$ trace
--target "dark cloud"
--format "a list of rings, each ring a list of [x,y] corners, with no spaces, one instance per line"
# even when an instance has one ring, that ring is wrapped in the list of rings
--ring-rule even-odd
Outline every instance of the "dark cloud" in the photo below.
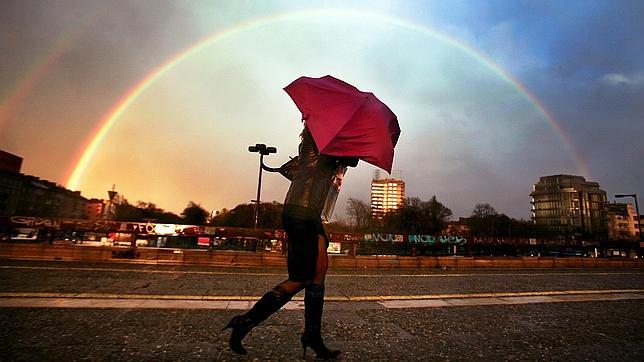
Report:
[[[541,9],[541,14],[531,14],[524,18],[526,29],[514,28],[519,38],[535,38],[543,58],[538,62],[539,66],[522,68],[520,78],[537,96],[554,116],[577,151],[587,163],[594,181],[598,181],[611,197],[614,193],[644,193],[644,169],[639,166],[644,155],[644,122],[642,116],[644,109],[644,45],[640,37],[644,32],[644,1],[583,1],[574,3],[568,2],[548,2],[549,6]],[[534,31],[535,25],[542,21],[545,25],[543,34]]]
[[[644,2],[638,1],[608,1],[606,2],[582,2],[576,7],[578,11],[570,14],[570,8],[566,17],[561,20],[567,22],[554,37],[550,47],[551,70],[554,76],[558,75],[564,78],[569,78],[585,81],[592,81],[606,74],[611,73],[629,72],[637,69],[641,70],[644,65],[644,44],[641,37],[644,32]]]

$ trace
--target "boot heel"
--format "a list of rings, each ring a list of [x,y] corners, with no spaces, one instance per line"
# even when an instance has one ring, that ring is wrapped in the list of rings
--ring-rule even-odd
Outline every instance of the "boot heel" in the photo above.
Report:
[[[300,339],[302,345],[303,351],[303,359],[307,359],[306,358],[307,347],[308,349],[309,347],[315,351],[311,345],[310,341],[306,333],[302,335]]]
[[[231,320],[222,330],[223,331],[230,328],[232,331],[229,341],[229,346],[233,352],[244,356],[247,352],[241,343],[246,334],[254,327],[252,319],[242,316],[234,316]]]
[[[325,345],[319,333],[319,332],[313,334],[305,332],[302,336],[301,339],[302,346],[304,350],[303,358],[305,359],[306,355],[306,350],[309,346],[315,353],[316,360],[317,359],[327,360],[332,359],[336,359],[341,352],[342,351],[328,349]]]

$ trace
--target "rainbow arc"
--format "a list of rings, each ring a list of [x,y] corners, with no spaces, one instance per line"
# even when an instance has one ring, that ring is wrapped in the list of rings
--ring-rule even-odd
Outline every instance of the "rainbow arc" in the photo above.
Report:
[[[244,32],[276,23],[295,20],[324,17],[355,18],[383,23],[418,32],[445,43],[462,51],[472,57],[492,71],[499,77],[513,86],[545,119],[575,163],[578,169],[584,176],[589,177],[590,173],[583,159],[575,149],[561,126],[534,94],[508,72],[483,53],[459,40],[424,25],[390,16],[362,12],[339,10],[316,10],[308,11],[291,12],[251,19],[212,34],[183,50],[153,69],[144,77],[124,94],[105,114],[100,120],[82,150],[73,163],[73,169],[68,178],[66,184],[68,188],[73,190],[78,189],[84,174],[101,144],[113,126],[130,106],[157,81],[187,59],[198,54],[218,42]]]

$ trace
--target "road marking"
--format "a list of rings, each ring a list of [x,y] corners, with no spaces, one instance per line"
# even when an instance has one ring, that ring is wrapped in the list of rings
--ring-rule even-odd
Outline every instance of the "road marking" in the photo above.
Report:
[[[583,295],[604,294],[627,293],[644,293],[644,289],[616,289],[612,290],[577,290],[555,291],[542,291],[520,292],[501,292],[481,293],[459,294],[446,294],[424,295],[385,296],[367,296],[349,297],[349,301],[379,301],[412,300],[452,299],[487,298],[522,297],[558,296],[563,295]]]
[[[443,307],[483,306],[496,305],[509,305],[532,304],[567,302],[588,302],[624,300],[644,300],[644,293],[612,293],[610,294],[599,294],[591,295],[587,294],[575,295],[532,296],[506,297],[498,297],[463,299],[448,299],[414,300],[381,301],[377,303],[385,308],[390,309],[428,308]]]
[[[222,296],[166,295],[104,294],[94,293],[0,293],[0,308],[106,308],[149,309],[196,309],[245,310],[250,308],[259,297]],[[628,289],[624,290],[592,290],[504,293],[451,294],[420,296],[375,296],[342,298],[338,297],[324,298],[333,302],[369,302],[362,308],[369,309],[377,308],[398,309],[500,305],[511,305],[565,302],[632,300],[644,300],[644,289]],[[304,304],[300,299],[288,302],[284,309],[289,310],[303,310]],[[336,304],[330,303],[331,308],[341,308],[342,303]]]
[[[603,290],[574,290],[552,291],[508,292],[475,293],[463,294],[441,294],[419,295],[384,295],[362,296],[326,296],[324,300],[332,302],[354,302],[377,301],[418,300],[447,299],[493,298],[554,296],[569,295],[584,295],[644,293],[644,289],[611,289]],[[129,294],[107,293],[69,293],[47,292],[1,292],[0,298],[45,298],[68,299],[125,299],[148,300],[186,300],[209,301],[258,301],[262,296],[215,295],[183,295],[161,294]],[[293,301],[301,301],[304,297],[294,297]]]
[[[460,273],[438,274],[410,274],[406,273],[400,274],[335,274],[331,272],[327,274],[327,277],[349,277],[372,278],[404,277],[417,278],[438,278],[461,277],[487,277],[510,276],[584,276],[588,275],[599,276],[626,275],[644,275],[644,272],[578,272],[556,273]],[[45,270],[73,271],[96,272],[144,273],[149,274],[175,274],[198,275],[229,275],[252,276],[287,276],[287,273],[240,272],[194,271],[167,270],[151,269],[135,269],[113,268],[72,267],[19,266],[7,265],[0,265],[0,269]]]
[[[504,297],[491,297],[464,299],[440,299],[406,300],[382,301],[377,303],[385,308],[391,309],[430,308],[445,307],[459,307],[478,306],[501,305],[535,304],[548,303],[592,302],[622,300],[639,300],[644,299],[644,293],[610,293],[608,294],[598,294],[592,295],[588,294],[566,295],[538,296]]]

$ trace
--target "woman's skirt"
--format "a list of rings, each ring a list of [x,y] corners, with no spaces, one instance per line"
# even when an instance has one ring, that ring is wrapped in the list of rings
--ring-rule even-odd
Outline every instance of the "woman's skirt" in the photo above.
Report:
[[[287,204],[284,208],[282,216],[283,227],[287,235],[288,253],[287,263],[288,267],[289,279],[295,281],[306,282],[312,280],[315,273],[316,264],[318,253],[318,236],[320,235],[324,237],[327,247],[329,242],[321,221],[320,216],[310,209],[295,205]]]

